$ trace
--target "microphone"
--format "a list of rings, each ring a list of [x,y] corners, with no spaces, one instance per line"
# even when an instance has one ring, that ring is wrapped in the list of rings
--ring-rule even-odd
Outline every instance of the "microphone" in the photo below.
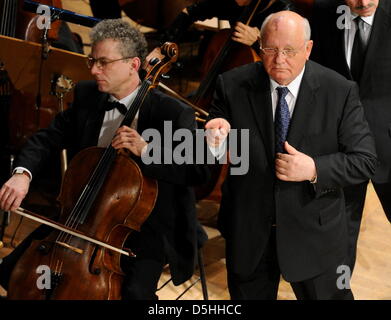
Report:
[[[94,27],[97,23],[101,21],[101,19],[96,18],[89,16],[79,14],[71,11],[58,8],[46,5],[50,9],[51,13],[51,17],[62,20],[64,21],[81,25],[88,27]],[[37,13],[37,8],[43,4],[36,2],[28,0],[24,0],[24,4],[23,9],[30,12]]]

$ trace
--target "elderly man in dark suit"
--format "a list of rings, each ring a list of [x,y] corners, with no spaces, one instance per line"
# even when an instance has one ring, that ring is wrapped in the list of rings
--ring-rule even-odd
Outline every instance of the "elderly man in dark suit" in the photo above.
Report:
[[[374,175],[371,179],[373,185],[388,219],[391,223],[391,92],[390,88],[391,78],[391,2],[383,0],[348,0],[344,1],[328,0],[316,0],[314,6],[314,15],[311,23],[314,31],[315,48],[310,58],[340,73],[348,79],[356,81],[359,86],[360,97],[370,128],[374,135],[379,163]],[[345,193],[349,224],[349,265],[353,271],[356,257],[356,249],[366,194],[368,181],[365,181],[357,185],[345,188]]]
[[[195,195],[190,185],[205,182],[208,176],[207,170],[201,165],[178,165],[174,163],[164,164],[155,163],[146,164],[139,159],[148,143],[140,136],[145,129],[154,129],[163,135],[165,121],[170,121],[173,130],[186,129],[194,133],[195,127],[195,115],[192,109],[154,89],[149,92],[144,101],[131,126],[119,126],[124,118],[123,112],[134,102],[140,88],[139,70],[146,55],[147,44],[143,35],[123,20],[103,20],[92,29],[92,51],[88,63],[95,81],[81,82],[76,86],[74,101],[72,107],[56,116],[49,128],[40,131],[29,140],[17,159],[14,175],[4,185],[0,191],[0,207],[5,210],[13,210],[17,208],[28,191],[30,181],[45,167],[45,161],[51,153],[58,149],[67,148],[71,156],[83,149],[93,146],[107,147],[111,144],[114,149],[128,149],[139,164],[140,168],[144,175],[157,180],[158,184],[158,195],[152,212],[141,228],[141,232],[132,232],[124,245],[136,254],[136,258],[122,257],[121,266],[126,276],[122,286],[122,299],[154,299],[158,280],[165,264],[169,263],[174,284],[182,283],[191,277],[194,270],[197,247],[197,222],[195,212]],[[1,284],[6,286],[14,265],[25,248],[29,246],[32,236],[0,263],[0,276]],[[114,101],[122,103],[122,110],[110,107]]]
[[[280,275],[290,282],[298,299],[353,299],[348,280],[343,286],[339,282],[347,252],[347,231],[343,187],[363,182],[373,174],[376,162],[376,156],[373,138],[366,121],[355,83],[347,80],[335,72],[308,60],[313,44],[310,38],[310,29],[308,21],[295,13],[286,10],[269,16],[265,21],[261,31],[261,46],[263,63],[254,63],[235,69],[220,76],[208,122],[206,128],[211,130],[208,140],[213,153],[218,154],[226,133],[233,129],[249,129],[249,170],[245,175],[228,176],[222,188],[223,194],[219,216],[219,225],[226,242],[226,253],[229,291],[232,299],[276,299]]]

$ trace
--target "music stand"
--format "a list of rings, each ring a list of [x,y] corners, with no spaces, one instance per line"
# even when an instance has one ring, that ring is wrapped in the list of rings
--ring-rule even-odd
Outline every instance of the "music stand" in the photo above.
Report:
[[[8,148],[11,154],[19,150],[28,137],[41,128],[47,127],[56,114],[61,111],[59,105],[63,104],[66,109],[73,99],[71,94],[61,95],[61,104],[58,96],[55,91],[56,83],[57,79],[62,75],[70,79],[75,83],[81,80],[86,80],[93,79],[86,65],[86,57],[87,56],[51,47],[47,59],[41,61],[42,45],[35,43],[0,35],[0,60],[4,65],[4,69],[7,71],[11,87],[11,102],[8,122],[10,138],[9,136]],[[38,93],[41,106],[37,106],[37,97]],[[5,232],[3,229],[1,235]]]

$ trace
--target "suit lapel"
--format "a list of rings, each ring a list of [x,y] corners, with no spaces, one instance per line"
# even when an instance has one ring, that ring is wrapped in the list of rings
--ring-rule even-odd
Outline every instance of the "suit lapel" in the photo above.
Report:
[[[370,36],[367,46],[367,51],[365,57],[363,69],[362,76],[360,80],[360,84],[364,84],[365,80],[365,76],[372,67],[372,64],[375,60],[378,55],[377,53],[382,51],[382,44],[383,40],[382,37],[389,36],[390,30],[389,17],[383,7],[383,3],[381,0],[377,9],[375,15]],[[365,86],[360,86],[360,88],[365,88]]]
[[[307,62],[305,70],[300,87],[290,124],[289,129],[287,140],[289,144],[297,148],[301,145],[299,144],[309,120],[316,107],[315,100],[315,95],[319,84],[316,77],[313,72],[312,62]]]
[[[264,142],[265,147],[268,159],[272,168],[274,168],[274,155],[275,151],[274,134],[274,128],[272,110],[272,106],[270,88],[270,81],[268,75],[260,63],[259,66],[260,72],[256,72],[256,76],[253,80],[249,96],[250,103],[258,129]]]
[[[104,106],[109,97],[108,93],[103,93],[99,92],[97,99],[92,102],[91,105],[85,127],[83,137],[85,137],[84,143],[88,146],[96,146],[98,143],[99,136],[105,113]]]
[[[155,90],[156,89],[151,89],[147,94],[144,100],[139,109],[139,112],[137,124],[137,130],[140,135],[143,131],[151,126],[149,122],[150,117],[150,113],[152,108],[153,101],[152,103],[153,93],[154,95],[153,90]]]

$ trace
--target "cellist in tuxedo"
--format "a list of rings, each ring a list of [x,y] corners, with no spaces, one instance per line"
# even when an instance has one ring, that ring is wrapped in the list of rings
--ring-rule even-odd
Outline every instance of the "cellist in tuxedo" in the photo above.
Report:
[[[120,19],[100,21],[91,31],[92,52],[88,59],[88,65],[95,80],[78,83],[75,89],[73,106],[58,114],[48,128],[41,130],[30,138],[16,160],[16,167],[12,176],[0,189],[0,207],[4,210],[17,210],[29,190],[30,181],[47,169],[45,161],[53,151],[66,147],[71,158],[80,151],[93,146],[106,147],[111,145],[115,150],[124,149],[136,160],[144,176],[157,180],[158,192],[152,211],[139,232],[132,232],[125,242],[125,246],[131,249],[135,257],[121,256],[121,269],[125,276],[122,284],[121,299],[157,299],[155,291],[164,266],[169,264],[174,284],[178,285],[191,277],[194,270],[197,245],[197,222],[195,212],[195,196],[191,185],[204,182],[208,177],[207,169],[201,165],[151,164],[144,164],[141,157],[148,147],[148,142],[142,138],[141,133],[146,129],[154,129],[163,134],[164,122],[169,120],[174,130],[179,129],[187,129],[194,134],[195,118],[193,110],[189,107],[155,89],[149,91],[132,124],[128,126],[120,126],[124,114],[134,101],[140,89],[139,71],[147,52],[147,45],[144,37],[139,31]],[[10,290],[9,281],[16,264],[34,239],[42,239],[50,230],[40,227],[22,242],[0,265],[0,280],[3,287]]]

